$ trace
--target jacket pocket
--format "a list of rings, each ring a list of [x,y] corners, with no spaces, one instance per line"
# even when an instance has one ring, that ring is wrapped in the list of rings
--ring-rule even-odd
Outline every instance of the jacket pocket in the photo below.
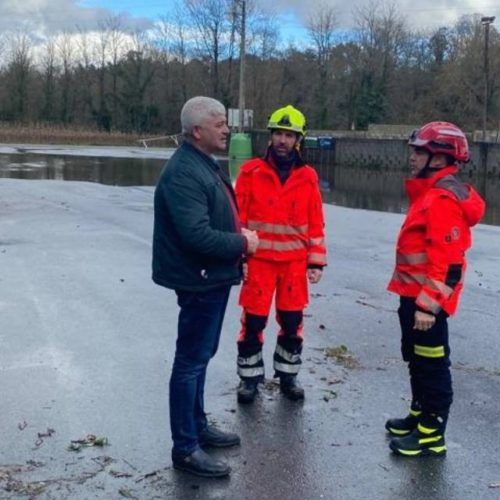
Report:
[[[462,277],[462,264],[450,264],[446,275],[445,284],[451,288],[455,288],[457,284],[461,281]]]

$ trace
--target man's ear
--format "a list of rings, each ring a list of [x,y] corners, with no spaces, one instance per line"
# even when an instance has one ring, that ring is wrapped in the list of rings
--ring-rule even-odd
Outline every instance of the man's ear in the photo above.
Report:
[[[200,133],[200,127],[196,125],[192,128],[191,135],[195,138],[193,139],[199,140],[201,136]]]

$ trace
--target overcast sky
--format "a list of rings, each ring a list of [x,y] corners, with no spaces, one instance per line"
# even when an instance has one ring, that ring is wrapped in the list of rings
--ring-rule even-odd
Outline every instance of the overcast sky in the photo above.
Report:
[[[126,25],[147,27],[150,22],[167,13],[182,0],[0,0],[0,32],[10,29],[24,26],[36,33],[53,33],[60,30],[72,30],[76,27],[94,29],[98,21],[113,15],[123,14]],[[394,2],[399,13],[404,16],[409,28],[434,28],[444,25],[451,25],[462,15],[478,13],[497,16],[500,28],[500,0],[399,0]],[[339,29],[353,26],[353,10],[368,4],[371,0],[272,0],[248,0],[258,2],[266,9],[271,4],[281,22],[283,38],[293,38],[294,33],[299,33],[307,16],[321,5],[331,5],[336,9]]]
[[[50,34],[60,31],[73,31],[77,29],[95,29],[99,22],[119,12],[123,13],[125,23],[129,26],[148,26],[152,23],[148,13],[143,15],[138,11],[132,14],[128,13],[126,8],[114,10],[113,8],[118,2],[105,0],[101,1],[69,0],[0,0],[0,33],[10,30],[21,29],[27,29],[31,32],[42,35]],[[140,4],[141,0],[132,2],[128,4]],[[126,4],[128,0],[124,0],[121,4]],[[141,3],[148,4],[146,0]]]
[[[453,24],[460,16],[477,13],[490,16],[495,15],[500,17],[500,2],[496,0],[396,0],[391,3],[396,6],[396,11],[403,16],[410,27],[421,28],[433,28]],[[293,12],[297,22],[306,19],[310,12],[325,5],[334,7],[340,27],[348,28],[354,25],[354,14],[357,9],[373,4],[383,5],[383,1],[377,2],[369,0],[273,0],[272,5],[279,11],[287,10]],[[258,0],[265,4],[271,3],[264,0]],[[391,5],[389,0],[385,5]]]

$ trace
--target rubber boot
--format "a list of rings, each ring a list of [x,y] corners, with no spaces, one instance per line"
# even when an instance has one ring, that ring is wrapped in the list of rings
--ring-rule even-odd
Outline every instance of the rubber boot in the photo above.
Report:
[[[408,435],[417,428],[418,421],[421,414],[422,413],[418,405],[412,403],[412,405],[407,416],[403,418],[395,418],[387,420],[385,427],[386,429],[391,435],[399,437]]]
[[[283,394],[289,399],[294,401],[303,400],[305,396],[303,388],[298,384],[297,377],[294,375],[280,375],[280,389]]]
[[[258,392],[258,378],[242,378],[237,391],[237,399],[238,403],[247,404],[253,403],[254,400]]]
[[[408,435],[404,437],[394,438],[391,440],[389,446],[395,454],[408,457],[423,456],[442,456],[446,454],[446,447],[444,435],[446,423],[446,418],[433,414],[428,415],[422,415],[415,429]]]

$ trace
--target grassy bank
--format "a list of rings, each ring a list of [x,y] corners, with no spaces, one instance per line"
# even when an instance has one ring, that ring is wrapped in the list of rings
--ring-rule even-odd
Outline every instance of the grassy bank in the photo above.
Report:
[[[29,124],[31,125],[22,124],[0,123],[0,143],[31,144],[60,144],[83,145],[124,146],[142,146],[142,140],[146,138],[155,138],[155,140],[148,142],[148,146],[155,147],[171,147],[176,145],[172,139],[156,139],[162,136],[152,134],[142,135],[130,133],[116,132],[105,132],[94,129],[68,125]]]

